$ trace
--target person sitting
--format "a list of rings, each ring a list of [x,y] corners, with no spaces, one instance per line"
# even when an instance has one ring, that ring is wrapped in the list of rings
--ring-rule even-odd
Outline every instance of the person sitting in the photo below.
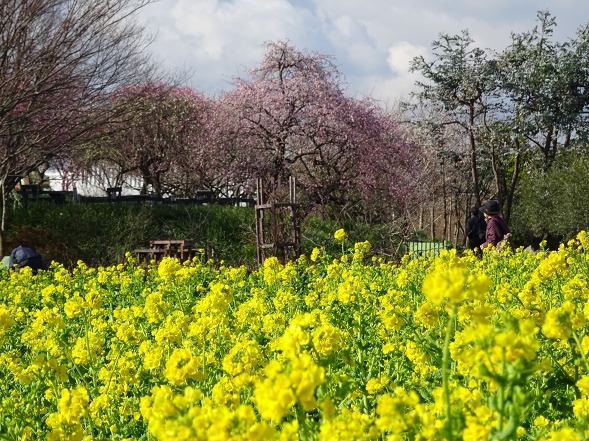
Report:
[[[18,272],[21,269],[25,267],[30,267],[34,273],[43,268],[43,261],[42,256],[33,249],[29,247],[23,246],[22,245],[15,248],[11,251],[9,262],[9,268],[14,270]]]

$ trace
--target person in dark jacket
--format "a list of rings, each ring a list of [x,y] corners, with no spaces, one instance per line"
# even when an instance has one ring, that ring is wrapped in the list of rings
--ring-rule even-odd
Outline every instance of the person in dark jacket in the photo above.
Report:
[[[42,256],[33,249],[29,247],[22,246],[18,246],[11,251],[9,263],[9,268],[19,271],[21,269],[28,266],[28,267],[32,268],[33,272],[43,268],[43,261]]]
[[[465,227],[465,231],[468,243],[467,244],[468,248],[474,251],[475,250],[479,249],[481,244],[485,243],[486,227],[486,223],[484,218],[477,207],[473,207],[471,211],[471,216],[467,219]]]
[[[492,244],[492,245],[496,246],[504,239],[507,234],[511,234],[510,230],[507,224],[500,214],[500,207],[497,201],[493,200],[489,200],[482,205],[480,209],[484,216],[486,221],[485,242],[479,246],[483,249]]]

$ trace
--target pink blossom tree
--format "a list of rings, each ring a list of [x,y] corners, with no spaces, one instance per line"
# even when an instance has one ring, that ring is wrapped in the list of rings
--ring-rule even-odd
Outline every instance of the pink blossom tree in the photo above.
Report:
[[[400,123],[398,116],[386,111],[373,100],[366,99],[361,101],[355,101],[349,112],[349,131],[355,157],[352,186],[359,193],[363,211],[372,211],[372,217],[376,214],[404,213],[411,206],[419,203],[425,197],[423,183],[429,178],[426,176],[428,160],[424,151],[407,127]]]
[[[267,43],[267,51],[260,65],[250,71],[250,79],[236,79],[236,88],[220,97],[224,113],[220,118],[223,122],[217,138],[234,180],[251,185],[259,177],[263,177],[270,187],[265,190],[268,195],[277,191],[278,183],[285,182],[288,176],[295,176],[308,208],[334,206],[342,207],[359,201],[368,201],[375,190],[386,197],[407,198],[414,183],[416,158],[414,151],[397,123],[371,100],[358,100],[345,96],[341,74],[329,57],[316,53],[300,51],[285,42]]]
[[[224,158],[218,154],[217,143],[215,138],[219,126],[223,124],[218,118],[218,111],[219,105],[218,101],[200,94],[195,94],[196,99],[193,103],[195,111],[193,116],[197,119],[190,134],[187,134],[181,154],[176,155],[172,158],[171,169],[166,178],[166,187],[169,193],[179,197],[193,197],[198,190],[210,190],[221,196],[227,188],[227,177]]]
[[[87,165],[91,166],[98,160],[111,162],[118,170],[122,180],[124,176],[136,174],[142,178],[143,184],[141,191],[142,195],[152,190],[156,195],[172,194],[182,196],[197,184],[200,179],[193,164],[187,162],[188,158],[195,158],[204,141],[205,123],[210,101],[192,89],[149,83],[127,87],[112,93],[112,106],[121,110],[115,120],[111,122],[99,142],[92,156],[88,158]]]

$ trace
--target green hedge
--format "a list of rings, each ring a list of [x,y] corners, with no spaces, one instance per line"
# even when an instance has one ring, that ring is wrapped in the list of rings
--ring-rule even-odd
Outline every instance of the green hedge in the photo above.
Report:
[[[92,204],[31,204],[27,207],[12,208],[9,213],[6,241],[6,251],[20,244],[27,244],[39,250],[47,261],[55,260],[69,267],[81,260],[91,265],[108,265],[122,261],[126,252],[148,246],[150,239],[183,239],[192,240],[200,247],[210,246],[217,257],[230,256],[233,264],[254,264],[256,254],[254,213],[252,208],[218,206],[178,205],[155,203],[96,203]]]
[[[89,204],[65,204],[41,203],[31,204],[27,207],[11,207],[8,217],[5,255],[13,247],[21,244],[35,247],[48,262],[54,260],[72,268],[79,259],[92,266],[109,265],[123,261],[125,252],[147,247],[151,239],[185,239],[194,241],[197,246],[212,249],[215,260],[224,260],[228,265],[256,267],[256,255],[255,213],[253,207],[238,207],[214,205],[188,205],[145,202],[106,202]],[[350,244],[367,240],[373,245],[373,252],[391,257],[399,250],[399,238],[393,229],[386,225],[367,225],[359,223],[330,221],[317,217],[308,217],[301,223],[302,253],[309,254],[314,247],[325,248],[327,252],[333,255],[341,251],[341,245],[334,240],[333,233],[340,228],[344,228],[348,234]]]

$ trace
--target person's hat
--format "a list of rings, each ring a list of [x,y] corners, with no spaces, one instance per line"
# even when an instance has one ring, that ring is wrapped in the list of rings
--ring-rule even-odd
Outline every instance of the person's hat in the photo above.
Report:
[[[500,213],[500,208],[498,202],[494,200],[489,200],[484,203],[480,208],[480,212],[490,215],[495,215]]]

